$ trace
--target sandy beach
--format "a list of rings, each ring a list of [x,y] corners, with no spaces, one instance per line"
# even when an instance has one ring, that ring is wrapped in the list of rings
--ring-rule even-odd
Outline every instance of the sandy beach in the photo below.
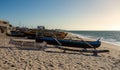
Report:
[[[1,35],[0,38],[0,70],[119,70],[120,68],[120,46],[118,46],[111,44],[103,42],[102,43],[100,47],[98,49],[106,50],[110,50],[110,52],[106,53],[101,53],[97,55],[99,56],[92,56],[92,54],[90,53],[82,53],[70,51],[68,51],[65,53],[63,53],[63,50],[60,50],[56,48],[47,48],[45,53],[45,51],[44,51],[33,49],[20,49],[18,48],[14,45],[9,44],[10,37],[4,37],[6,38],[5,40],[3,35]],[[52,45],[47,45],[52,47],[54,46]]]

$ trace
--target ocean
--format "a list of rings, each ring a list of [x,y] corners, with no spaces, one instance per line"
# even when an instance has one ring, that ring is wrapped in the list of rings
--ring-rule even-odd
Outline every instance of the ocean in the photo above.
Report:
[[[84,37],[87,38],[96,39],[96,40],[100,38],[101,40],[102,41],[116,45],[120,46],[120,31],[67,31],[76,35],[84,38]]]

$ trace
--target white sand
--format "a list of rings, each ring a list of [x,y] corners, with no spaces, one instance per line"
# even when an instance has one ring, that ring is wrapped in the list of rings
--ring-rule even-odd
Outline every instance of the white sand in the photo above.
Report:
[[[90,56],[93,54],[84,53],[80,53],[69,51],[66,53],[62,53],[62,50],[57,49],[53,48],[49,48],[45,50],[54,51],[52,52],[48,52],[36,50],[25,50],[19,49],[12,45],[8,44],[9,40],[9,38],[6,38],[5,45],[4,47],[4,41],[3,36],[0,36],[0,70],[119,70],[120,68],[120,50],[119,48],[120,46],[116,46],[111,44],[106,43],[102,43],[101,47],[97,49],[110,50],[110,52],[108,53],[103,53],[97,54],[100,56]]]

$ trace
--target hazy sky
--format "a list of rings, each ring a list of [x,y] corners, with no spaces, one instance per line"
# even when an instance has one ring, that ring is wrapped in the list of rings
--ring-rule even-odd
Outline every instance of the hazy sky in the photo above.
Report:
[[[18,25],[22,26],[33,27],[37,27],[38,25],[42,25],[48,27],[46,28],[54,29],[58,29],[75,30],[120,30],[120,0],[0,0],[0,19],[6,20],[10,22],[13,25],[18,26]]]

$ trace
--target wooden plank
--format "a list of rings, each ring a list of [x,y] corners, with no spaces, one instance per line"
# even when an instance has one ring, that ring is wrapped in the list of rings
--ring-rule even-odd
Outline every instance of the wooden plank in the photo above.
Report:
[[[102,53],[109,52],[109,50],[81,50],[71,49],[58,47],[60,49],[68,51],[73,51],[80,52],[93,53]]]

